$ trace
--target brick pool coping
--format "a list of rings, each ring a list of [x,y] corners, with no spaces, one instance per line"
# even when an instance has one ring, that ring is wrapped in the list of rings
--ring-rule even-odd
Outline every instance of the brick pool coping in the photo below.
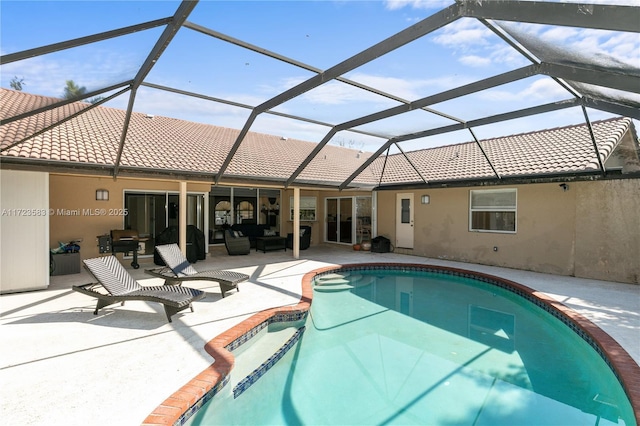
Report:
[[[430,265],[401,263],[370,263],[366,264],[349,264],[319,268],[305,274],[302,279],[302,296],[297,305],[267,309],[256,314],[210,340],[204,347],[206,351],[216,361],[175,392],[154,410],[143,422],[142,426],[172,425],[179,424],[188,418],[183,416],[208,394],[224,386],[234,365],[234,357],[227,347],[276,315],[301,313],[309,311],[313,296],[312,282],[317,275],[347,270],[372,269],[395,269],[431,271],[478,278],[516,293],[535,303],[570,326],[596,349],[610,366],[620,381],[632,405],[636,422],[640,425],[640,367],[622,347],[610,336],[587,318],[558,301],[539,291],[510,280],[487,274],[454,268]]]

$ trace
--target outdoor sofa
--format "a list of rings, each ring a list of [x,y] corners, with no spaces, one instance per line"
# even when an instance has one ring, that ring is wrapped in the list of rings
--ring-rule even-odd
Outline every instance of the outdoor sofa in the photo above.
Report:
[[[231,226],[231,231],[238,231],[244,236],[249,238],[250,244],[250,248],[256,248],[256,242],[258,237],[269,236],[277,236],[280,234],[276,231],[272,231],[270,226],[266,224],[249,223],[246,219],[243,223],[239,224],[235,224]]]

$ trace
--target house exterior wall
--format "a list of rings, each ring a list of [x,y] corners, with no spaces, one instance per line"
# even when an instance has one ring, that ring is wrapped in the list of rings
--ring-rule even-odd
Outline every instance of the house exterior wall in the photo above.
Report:
[[[475,187],[390,191],[378,191],[377,196],[377,235],[387,236],[395,247],[396,193],[414,193],[415,229],[413,250],[395,249],[398,253],[556,274],[631,283],[640,283],[640,222],[637,218],[640,210],[640,179],[621,179],[617,180],[570,182],[568,191],[563,191],[556,182],[499,187],[517,189],[517,233],[469,232],[469,190],[484,188]],[[50,230],[49,247],[57,247],[58,243],[82,238],[81,255],[83,259],[98,256],[97,236],[107,234],[112,229],[122,229],[124,220],[119,211],[124,207],[124,190],[179,191],[179,181],[119,178],[76,176],[50,174],[49,181]],[[370,195],[364,192],[301,190],[301,196],[317,196],[317,221],[300,223],[312,226],[312,245],[324,242],[325,198],[339,196]],[[292,231],[292,223],[289,219],[289,200],[293,190],[284,190],[281,197],[282,235]],[[208,192],[211,186],[206,183],[188,183],[188,192]],[[109,189],[110,201],[95,201],[95,189]],[[420,196],[430,194],[430,204],[420,204]],[[87,214],[97,210],[108,212],[103,214]]]
[[[115,179],[108,177],[57,175],[51,174],[49,182],[50,197],[49,202],[50,208],[53,213],[50,217],[50,247],[58,247],[58,243],[82,238],[80,254],[82,259],[97,257],[99,253],[97,236],[108,234],[113,229],[123,229],[124,221],[123,211],[125,190],[170,191],[179,191],[179,181],[148,180],[121,178]],[[187,192],[208,192],[211,184],[195,183],[188,183]],[[109,201],[96,201],[96,189],[107,189],[109,193]]]
[[[469,190],[483,188],[477,187],[392,191],[378,192],[378,233],[395,242],[396,193],[414,192],[414,250],[396,249],[397,252],[435,258],[535,271],[539,272],[632,283],[637,283],[640,275],[640,224],[638,220],[640,179],[569,183],[569,191],[563,191],[557,183],[532,184],[508,186],[517,189],[517,232],[513,234],[469,231]],[[431,196],[430,204],[420,204],[420,198],[424,193]]]
[[[575,275],[597,279],[633,283],[640,283],[640,179],[624,179],[575,184],[577,188],[576,211],[576,254]]]

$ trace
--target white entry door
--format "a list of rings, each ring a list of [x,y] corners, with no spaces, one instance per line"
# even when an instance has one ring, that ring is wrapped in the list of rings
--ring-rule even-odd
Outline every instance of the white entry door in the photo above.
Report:
[[[395,246],[399,248],[406,248],[413,249],[414,245],[414,222],[413,199],[413,193],[401,193],[397,194],[396,205],[397,203],[396,212],[396,242]]]

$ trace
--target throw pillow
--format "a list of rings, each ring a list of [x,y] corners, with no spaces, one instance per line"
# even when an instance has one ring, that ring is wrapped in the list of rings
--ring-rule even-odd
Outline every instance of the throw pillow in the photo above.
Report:
[[[263,236],[276,236],[276,232],[277,231],[273,230],[264,229],[264,233]]]

